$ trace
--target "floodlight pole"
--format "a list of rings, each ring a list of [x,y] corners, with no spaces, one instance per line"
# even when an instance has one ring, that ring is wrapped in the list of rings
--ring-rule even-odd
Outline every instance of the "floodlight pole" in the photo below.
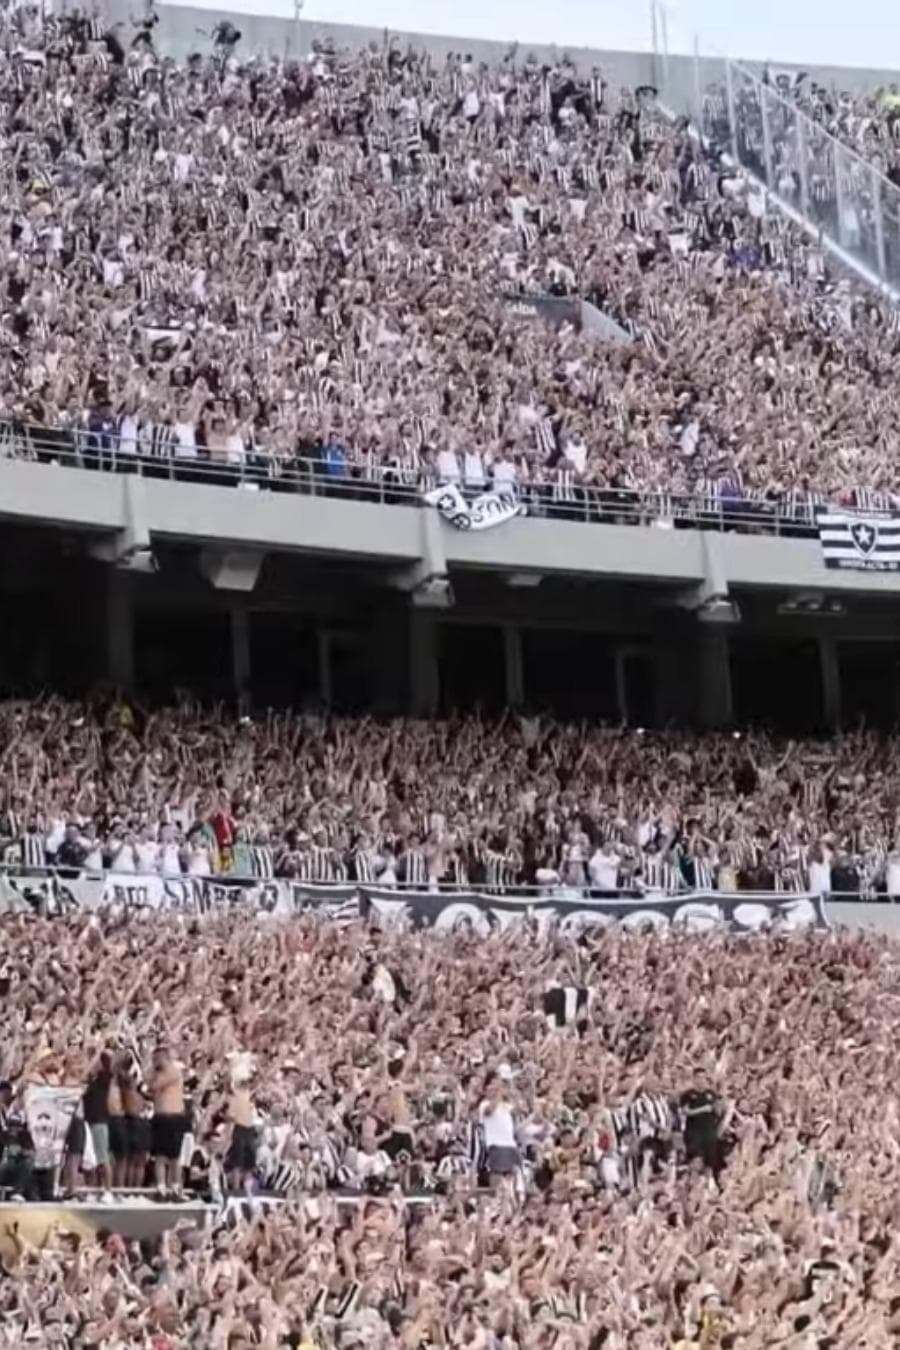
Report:
[[[653,82],[658,88],[660,84],[659,59],[659,38],[658,19],[657,0],[650,0],[651,42],[651,47],[653,59]]]
[[[300,58],[302,54],[301,43],[301,15],[305,0],[294,0],[293,9],[294,37],[294,54],[296,59]]]

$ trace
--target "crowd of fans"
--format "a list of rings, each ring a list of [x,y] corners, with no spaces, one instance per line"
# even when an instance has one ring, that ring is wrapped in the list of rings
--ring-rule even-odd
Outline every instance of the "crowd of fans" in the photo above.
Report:
[[[201,917],[108,910],[50,917],[38,907],[0,914],[0,994],[7,1008],[0,1066],[0,1186],[14,1202],[149,1188],[162,1200],[201,1196],[218,1214],[212,1232],[179,1226],[155,1243],[49,1233],[36,1243],[19,1220],[0,1217],[0,1343],[186,1350],[458,1346],[508,1350],[893,1347],[900,1336],[896,1223],[899,1116],[892,1062],[898,953],[885,941],[842,934],[547,933],[525,921],[490,936],[247,912]],[[683,125],[666,122],[649,91],[616,92],[562,58],[548,67],[517,51],[490,70],[461,53],[440,64],[389,43],[357,53],[317,47],[307,63],[241,58],[233,32],[181,68],[155,51],[152,14],[132,31],[23,6],[0,13],[0,294],[0,407],[5,452],[95,465],[282,482],[309,456],[322,476],[419,487],[448,482],[690,494],[701,502],[888,505],[895,499],[894,314],[828,277],[820,256]],[[769,890],[900,894],[896,742],[864,732],[811,741],[560,724],[540,715],[394,722],[282,713],[236,720],[186,704],[163,710],[48,700],[0,703],[0,847],[12,875],[128,874],[583,893]],[[527,321],[502,296],[526,290],[587,296],[630,334],[629,344]],[[58,1169],[36,1149],[28,1092],[77,1089]]]
[[[177,65],[154,51],[152,26],[132,33],[19,7],[0,16],[9,38],[0,56],[3,149],[0,233],[7,238],[0,323],[0,391],[6,450],[52,460],[73,451],[86,463],[250,475],[257,482],[285,483],[300,458],[335,483],[356,475],[397,484],[546,484],[563,498],[585,488],[686,493],[701,502],[779,502],[799,511],[823,497],[889,506],[895,486],[894,313],[827,276],[819,250],[705,151],[686,123],[669,124],[658,114],[652,90],[610,91],[600,71],[578,73],[565,57],[546,67],[522,51],[487,69],[460,52],[442,64],[391,43],[354,53],[320,46],[306,63],[240,58],[240,44]],[[589,298],[638,340],[618,346],[576,329],[528,321],[501,297],[511,291],[570,293]]]
[[[21,1103],[31,1083],[82,1086],[84,1101],[69,1131],[63,1179],[78,1190],[88,1134],[94,1147],[89,1180],[106,1185],[111,1167],[141,1179],[151,1153],[160,1187],[245,1197],[209,1234],[179,1226],[159,1244],[49,1235],[39,1244],[8,1224],[4,1235],[3,1344],[40,1344],[183,1347],[403,1345],[605,1346],[890,1347],[898,1340],[897,1097],[892,1063],[898,954],[881,939],[846,935],[679,936],[616,931],[538,938],[528,924],[491,937],[428,934],[303,918],[281,923],[238,916],[195,922],[168,915],[153,923],[94,915],[55,920],[9,915],[0,920],[0,952],[8,1011],[2,1052],[4,1180],[30,1166]]]
[[[6,865],[16,874],[45,868],[126,874],[366,883],[385,887],[485,889],[496,893],[526,887],[598,891],[770,890],[900,894],[900,832],[894,763],[896,740],[861,731],[824,739],[784,741],[760,732],[707,734],[559,723],[550,718],[509,713],[497,722],[473,717],[436,721],[328,717],[315,713],[274,713],[238,719],[188,703],[154,713],[125,702],[77,703],[51,699],[0,704],[0,845]]]

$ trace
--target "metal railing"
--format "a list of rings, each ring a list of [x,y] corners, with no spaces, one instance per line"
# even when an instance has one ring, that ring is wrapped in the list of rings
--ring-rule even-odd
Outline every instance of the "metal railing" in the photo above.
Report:
[[[852,261],[861,277],[881,288],[892,302],[900,301],[900,187],[886,175],[896,141],[889,135],[881,143],[891,150],[883,154],[873,141],[869,158],[830,132],[809,110],[821,106],[823,118],[828,115],[820,98],[812,96],[813,78],[772,63],[767,76],[714,50],[693,34],[692,57],[669,57],[667,4],[662,0],[652,0],[654,66],[663,101],[676,112],[687,112],[715,150],[727,153],[768,189],[772,200],[797,212],[813,233],[832,246],[829,251]],[[900,111],[882,109],[885,122],[895,120]],[[832,89],[827,98],[835,101],[837,94]]]
[[[294,493],[385,505],[422,506],[422,492],[444,481],[426,469],[413,477],[389,466],[347,460],[338,467],[325,459],[248,450],[236,464],[217,460],[201,449],[196,457],[139,454],[137,447],[124,447],[117,437],[104,438],[75,427],[54,433],[23,426],[0,441],[0,458],[114,474],[136,474],[148,478],[256,492]],[[502,485],[505,491],[512,486],[532,518],[599,524],[641,525],[662,528],[732,531],[810,538],[817,536],[816,512],[829,504],[820,499],[798,500],[798,494],[761,498],[732,496],[715,499],[708,494],[672,493],[627,486],[561,485],[549,481]],[[851,501],[830,504],[836,509],[863,510],[866,516],[889,516],[894,513]],[[491,487],[491,482],[461,483],[462,492],[475,496]]]
[[[775,194],[797,210],[816,228],[875,276],[885,288],[900,288],[900,190],[876,165],[830,133],[800,106],[788,88],[764,79],[737,63],[724,61],[724,85],[707,89],[700,109],[701,127],[718,149],[727,150]]]

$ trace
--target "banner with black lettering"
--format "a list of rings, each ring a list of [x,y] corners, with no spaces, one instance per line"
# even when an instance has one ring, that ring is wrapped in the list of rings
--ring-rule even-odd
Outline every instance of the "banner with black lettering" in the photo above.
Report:
[[[822,898],[818,896],[723,895],[712,892],[682,898],[600,899],[516,897],[497,897],[480,894],[440,894],[386,891],[363,887],[363,912],[371,921],[404,921],[414,926],[445,932],[471,932],[482,936],[527,920],[539,928],[554,924],[568,931],[600,926],[620,925],[639,929],[677,927],[692,931],[703,931],[723,926],[742,934],[773,928],[792,930],[829,928]]]
[[[824,901],[820,896],[750,893],[740,895],[700,892],[673,897],[662,895],[594,898],[569,890],[557,895],[493,895],[458,891],[437,893],[338,885],[316,885],[283,878],[257,881],[226,877],[168,877],[119,873],[79,874],[65,870],[40,876],[9,873],[2,878],[9,908],[55,915],[111,909],[146,914],[165,911],[197,916],[249,912],[278,919],[312,912],[342,924],[361,917],[377,920],[403,920],[417,927],[486,933],[526,919],[541,927],[557,921],[565,928],[618,924],[636,927],[675,925],[697,931],[725,924],[735,932],[750,932],[769,927],[792,929],[828,927]]]
[[[178,877],[110,872],[104,875],[57,876],[54,899],[55,911],[59,914],[71,909],[90,911],[111,907],[137,911],[172,911],[198,915],[250,910],[278,917],[290,917],[312,908],[338,920],[358,917],[359,909],[356,889],[352,887],[315,887],[285,879],[260,881],[223,876],[211,877],[188,876]]]
[[[454,484],[449,484],[422,494],[426,503],[436,507],[446,522],[461,530],[479,531],[495,527],[526,513],[526,507],[519,502],[513,489],[495,489],[481,494],[470,501],[466,499],[458,486]]]

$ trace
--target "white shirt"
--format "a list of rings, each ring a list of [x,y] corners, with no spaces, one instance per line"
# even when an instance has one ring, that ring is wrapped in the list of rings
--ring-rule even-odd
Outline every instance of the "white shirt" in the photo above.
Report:
[[[454,451],[447,449],[443,449],[438,452],[437,459],[438,478],[444,483],[458,482],[460,478],[460,467],[458,458]]]
[[[618,881],[619,857],[611,852],[607,854],[602,848],[598,848],[589,860],[588,868],[592,887],[599,890],[614,891],[617,887]]]
[[[549,868],[537,868],[535,875],[535,880],[540,889],[541,896],[549,896],[557,893],[560,883],[560,878],[559,874],[555,869]]]
[[[196,876],[207,876],[211,874],[211,868],[209,852],[207,848],[202,846],[192,848],[189,859],[188,870],[189,875]]]
[[[480,487],[485,485],[486,477],[481,452],[476,451],[466,451],[464,455],[464,479],[466,484]]]
[[[121,418],[119,430],[119,453],[136,454],[138,438],[138,422],[136,417],[130,414],[126,414]]]
[[[900,855],[893,854],[888,857],[886,868],[886,886],[887,894],[891,896],[900,896]],[[812,867],[810,867],[810,880],[812,888]],[[830,881],[830,868],[829,870],[829,883]]]
[[[358,1179],[363,1179],[385,1175],[390,1169],[392,1165],[391,1158],[381,1149],[372,1154],[368,1154],[361,1151],[357,1151],[352,1163],[352,1168]]]
[[[245,448],[242,435],[239,431],[230,434],[227,438],[225,446],[225,459],[228,464],[233,465],[239,465],[243,463],[245,456]]]
[[[136,844],[135,849],[139,870],[143,872],[150,872],[156,870],[159,852],[159,847],[157,843],[152,841],[141,841]]]
[[[115,872],[135,874],[136,870],[134,850],[132,846],[118,840],[110,842],[111,860],[111,870]]]
[[[396,988],[395,981],[386,967],[379,963],[376,967],[372,982],[372,988],[382,1001],[388,1004],[393,1004],[396,998]]]
[[[513,1113],[503,1101],[491,1110],[485,1101],[479,1108],[484,1139],[485,1147],[490,1148],[494,1147],[517,1148]]]
[[[163,876],[181,876],[181,848],[176,844],[163,844],[159,850],[159,869]]]
[[[124,270],[123,265],[120,260],[107,258],[103,260],[102,268],[104,284],[110,288],[117,288],[122,286],[124,282]]]
[[[397,861],[395,857],[391,857],[384,863],[382,871],[377,876],[378,886],[386,888],[394,888],[398,885],[397,866]]]
[[[523,195],[517,195],[510,198],[508,204],[511,217],[516,228],[520,228],[524,223],[524,218],[525,212],[529,205],[528,198]]]
[[[691,457],[695,454],[699,438],[699,424],[695,419],[686,425],[682,432],[680,442],[681,453],[686,457]]]
[[[45,843],[46,851],[50,854],[56,853],[63,842],[65,838],[66,830],[66,821],[62,818],[58,817],[51,820]]]
[[[170,842],[162,845],[159,854],[159,870],[163,876],[180,876],[182,871],[179,845]]]
[[[814,894],[821,895],[829,893],[831,889],[831,868],[829,862],[814,861],[809,864],[808,870],[810,891]],[[895,893],[900,894],[900,867],[895,866],[895,880],[897,884],[897,889]],[[890,884],[891,864],[889,860],[887,872],[888,884],[888,892],[890,895]]]
[[[609,1188],[618,1188],[622,1180],[621,1171],[618,1158],[615,1154],[607,1153],[600,1158],[600,1176],[605,1186]]]
[[[103,871],[103,854],[102,847],[98,841],[89,844],[87,853],[83,864],[85,869],[91,871]]]
[[[179,458],[197,458],[197,452],[195,434],[195,428],[192,423],[176,422],[173,428],[176,437],[175,456]]]
[[[585,858],[584,842],[582,837],[577,837],[565,845],[565,858],[567,863],[580,863],[584,862]]]
[[[586,462],[587,448],[584,442],[580,440],[568,440],[564,447],[563,454],[567,461],[572,464],[578,473],[583,473]]]

